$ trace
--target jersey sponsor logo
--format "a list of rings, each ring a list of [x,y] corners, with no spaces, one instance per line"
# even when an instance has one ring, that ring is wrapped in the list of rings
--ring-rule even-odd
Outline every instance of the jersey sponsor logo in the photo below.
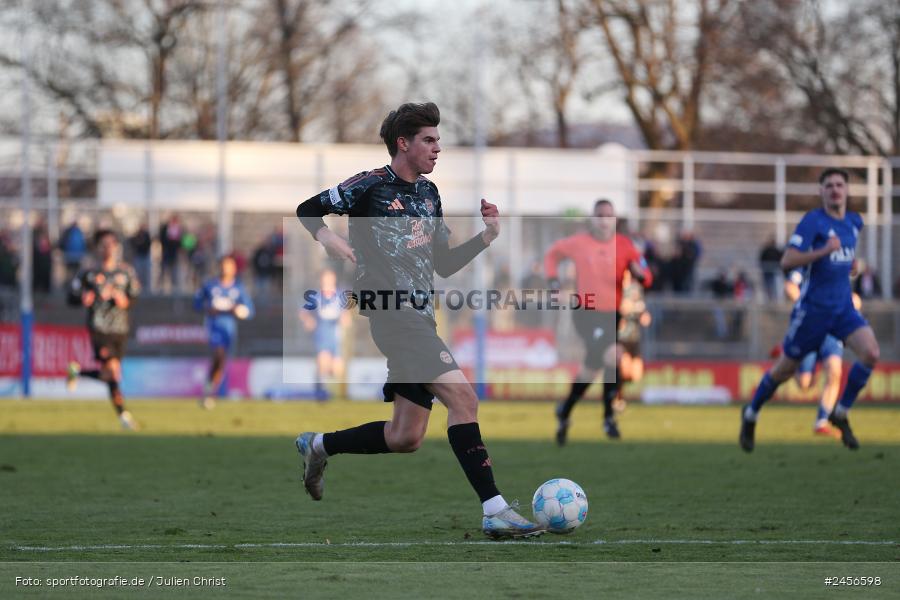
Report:
[[[451,364],[453,361],[453,359],[449,352],[445,351],[441,351],[440,355],[440,360],[446,364]]]
[[[831,261],[837,263],[851,263],[855,258],[855,248],[842,247],[832,252],[829,256]]]
[[[432,235],[424,230],[424,220],[420,219],[415,219],[411,221],[411,237],[406,246],[407,249],[412,249],[430,244],[432,240]]]

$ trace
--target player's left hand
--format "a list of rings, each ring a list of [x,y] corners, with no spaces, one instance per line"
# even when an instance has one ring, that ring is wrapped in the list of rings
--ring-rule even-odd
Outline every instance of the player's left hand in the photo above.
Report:
[[[500,227],[499,216],[499,211],[496,205],[488,202],[484,199],[481,199],[481,212],[485,228],[482,237],[485,243],[489,244],[499,236]]]
[[[111,293],[111,297],[116,306],[123,309],[127,308],[129,304],[129,300],[127,296],[123,291],[119,290],[113,290]]]
[[[628,267],[631,274],[637,282],[643,284],[645,279],[644,271],[641,265],[636,261],[630,261]]]

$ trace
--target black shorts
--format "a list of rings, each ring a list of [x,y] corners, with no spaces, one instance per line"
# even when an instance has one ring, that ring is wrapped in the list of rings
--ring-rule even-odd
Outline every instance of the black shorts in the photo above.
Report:
[[[576,332],[582,339],[586,347],[586,353],[583,365],[590,369],[601,369],[604,365],[604,355],[607,349],[616,342],[616,334],[621,317],[619,313],[583,309],[572,311],[572,317]]]
[[[434,396],[425,386],[441,375],[459,368],[448,348],[437,334],[434,322],[417,314],[404,311],[389,311],[369,315],[371,334],[374,342],[387,359],[388,379],[383,389],[385,402],[393,401],[394,395],[398,394],[430,410]]]
[[[90,337],[95,359],[101,362],[111,359],[123,359],[127,340],[127,334],[111,334],[95,332],[91,332]]]

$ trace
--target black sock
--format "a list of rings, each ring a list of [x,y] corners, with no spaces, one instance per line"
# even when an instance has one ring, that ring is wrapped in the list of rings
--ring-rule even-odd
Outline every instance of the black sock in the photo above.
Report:
[[[377,421],[368,423],[352,428],[324,434],[322,439],[324,449],[329,456],[337,454],[375,454],[392,452],[387,445],[384,434],[385,421]]]
[[[107,382],[107,383],[111,400],[116,411],[117,415],[121,415],[125,410],[124,403],[124,399],[120,390],[118,382],[114,381]]]
[[[575,405],[584,394],[592,382],[584,382],[575,380],[572,384],[568,397],[564,401],[559,410],[558,416],[564,420],[568,418]]]
[[[491,461],[482,440],[478,423],[459,424],[448,427],[448,438],[451,446],[470,484],[478,495],[482,503],[500,494],[495,484],[492,472]]]
[[[604,414],[604,419],[609,419],[614,416],[613,403],[618,393],[620,386],[620,372],[618,368],[616,370],[616,378],[614,382],[605,382],[603,392]]]
[[[95,379],[101,379],[101,371],[97,369],[91,370],[81,370],[79,374],[81,377],[85,377]]]

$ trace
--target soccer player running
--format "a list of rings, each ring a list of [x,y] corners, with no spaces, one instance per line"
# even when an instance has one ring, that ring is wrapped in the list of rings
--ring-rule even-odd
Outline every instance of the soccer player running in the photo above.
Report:
[[[840,388],[843,365],[843,342],[828,333],[819,348],[809,353],[800,361],[795,377],[796,384],[803,390],[811,389],[817,364],[822,364],[824,382],[813,430],[814,435],[841,438],[841,433],[829,424],[828,417],[837,401]],[[795,303],[800,299],[804,277],[803,268],[792,269],[787,275],[784,284],[784,290],[787,297]],[[852,297],[854,307],[859,310],[861,306],[861,299],[853,292]]]
[[[879,357],[880,349],[872,329],[853,304],[850,281],[858,238],[863,225],[860,215],[847,209],[849,175],[845,170],[828,168],[819,176],[820,194],[823,206],[807,213],[798,225],[781,260],[784,271],[804,267],[805,282],[799,298],[792,311],[791,320],[783,342],[783,352],[759,383],[751,403],[742,409],[739,444],[748,453],[755,447],[755,430],[759,412],[780,385],[793,375],[803,357],[819,348],[829,333],[852,349],[857,358],[848,375],[848,380],[839,401],[828,416],[828,420],[840,430],[842,443],[850,449],[859,449],[859,443],[849,424],[848,412],[867,381]]]
[[[383,389],[385,401],[394,403],[391,421],[378,421],[331,433],[303,432],[295,441],[302,460],[304,487],[314,501],[323,498],[323,473],[328,457],[340,454],[371,454],[415,451],[423,441],[435,395],[448,409],[448,440],[469,482],[483,505],[482,531],[494,539],[537,536],[545,529],[521,517],[499,492],[494,480],[491,461],[481,436],[477,419],[478,397],[436,331],[433,303],[418,299],[387,310],[383,302],[367,304],[367,294],[386,291],[398,294],[389,300],[392,308],[400,293],[430,293],[435,272],[442,277],[449,277],[478,256],[499,234],[499,210],[482,198],[480,211],[486,228],[465,243],[451,249],[437,186],[422,175],[432,172],[439,154],[439,109],[434,103],[406,103],[386,117],[379,131],[391,157],[390,165],[359,174],[301,204],[296,211],[302,223],[330,254],[356,263],[356,286],[362,315],[368,317],[373,340],[387,358],[388,377]],[[328,214],[349,215],[350,243],[329,229],[321,218]]]
[[[638,249],[628,237],[616,232],[616,219],[612,202],[601,198],[595,204],[588,232],[579,233],[555,242],[546,253],[544,262],[545,274],[553,289],[559,289],[558,264],[564,260],[574,261],[576,273],[576,288],[581,308],[571,311],[574,327],[587,348],[584,361],[572,384],[569,394],[555,409],[558,422],[556,441],[561,446],[566,443],[571,412],[598,374],[607,366],[614,366],[616,373],[614,381],[604,383],[603,391],[604,413],[604,431],[611,440],[621,438],[614,414],[613,404],[621,384],[620,362],[625,349],[615,339],[621,316],[622,286],[625,273],[629,272],[635,281],[646,287],[652,286],[652,274]],[[611,316],[615,314],[615,326],[611,327]],[[612,347],[615,353],[615,359],[610,356]],[[608,287],[614,280],[614,291]]]
[[[347,300],[342,291],[338,289],[336,273],[330,269],[324,269],[320,277],[320,289],[312,304],[305,303],[301,308],[299,314],[300,319],[306,329],[313,333],[316,353],[316,387],[315,391],[317,399],[324,400],[328,398],[329,393],[325,386],[327,381],[339,383],[343,380],[344,366],[341,344],[342,331],[350,325],[350,313],[344,309],[344,304]]]
[[[215,399],[223,380],[226,360],[236,337],[238,320],[253,318],[254,308],[252,299],[238,279],[236,262],[232,256],[226,255],[219,259],[219,272],[218,277],[207,279],[195,294],[193,304],[195,310],[203,313],[211,355],[211,365],[200,402],[201,407],[211,411],[215,406]]]
[[[66,384],[70,390],[74,389],[78,377],[86,377],[105,382],[108,386],[110,398],[123,428],[138,431],[139,426],[125,406],[124,399],[120,386],[122,375],[121,364],[129,332],[129,310],[141,290],[139,280],[133,268],[120,260],[120,245],[115,233],[107,228],[96,231],[93,239],[99,261],[99,266],[84,271],[73,280],[69,294],[87,309],[87,326],[95,358],[102,368],[91,370],[82,370],[80,365],[74,361],[69,364]]]

